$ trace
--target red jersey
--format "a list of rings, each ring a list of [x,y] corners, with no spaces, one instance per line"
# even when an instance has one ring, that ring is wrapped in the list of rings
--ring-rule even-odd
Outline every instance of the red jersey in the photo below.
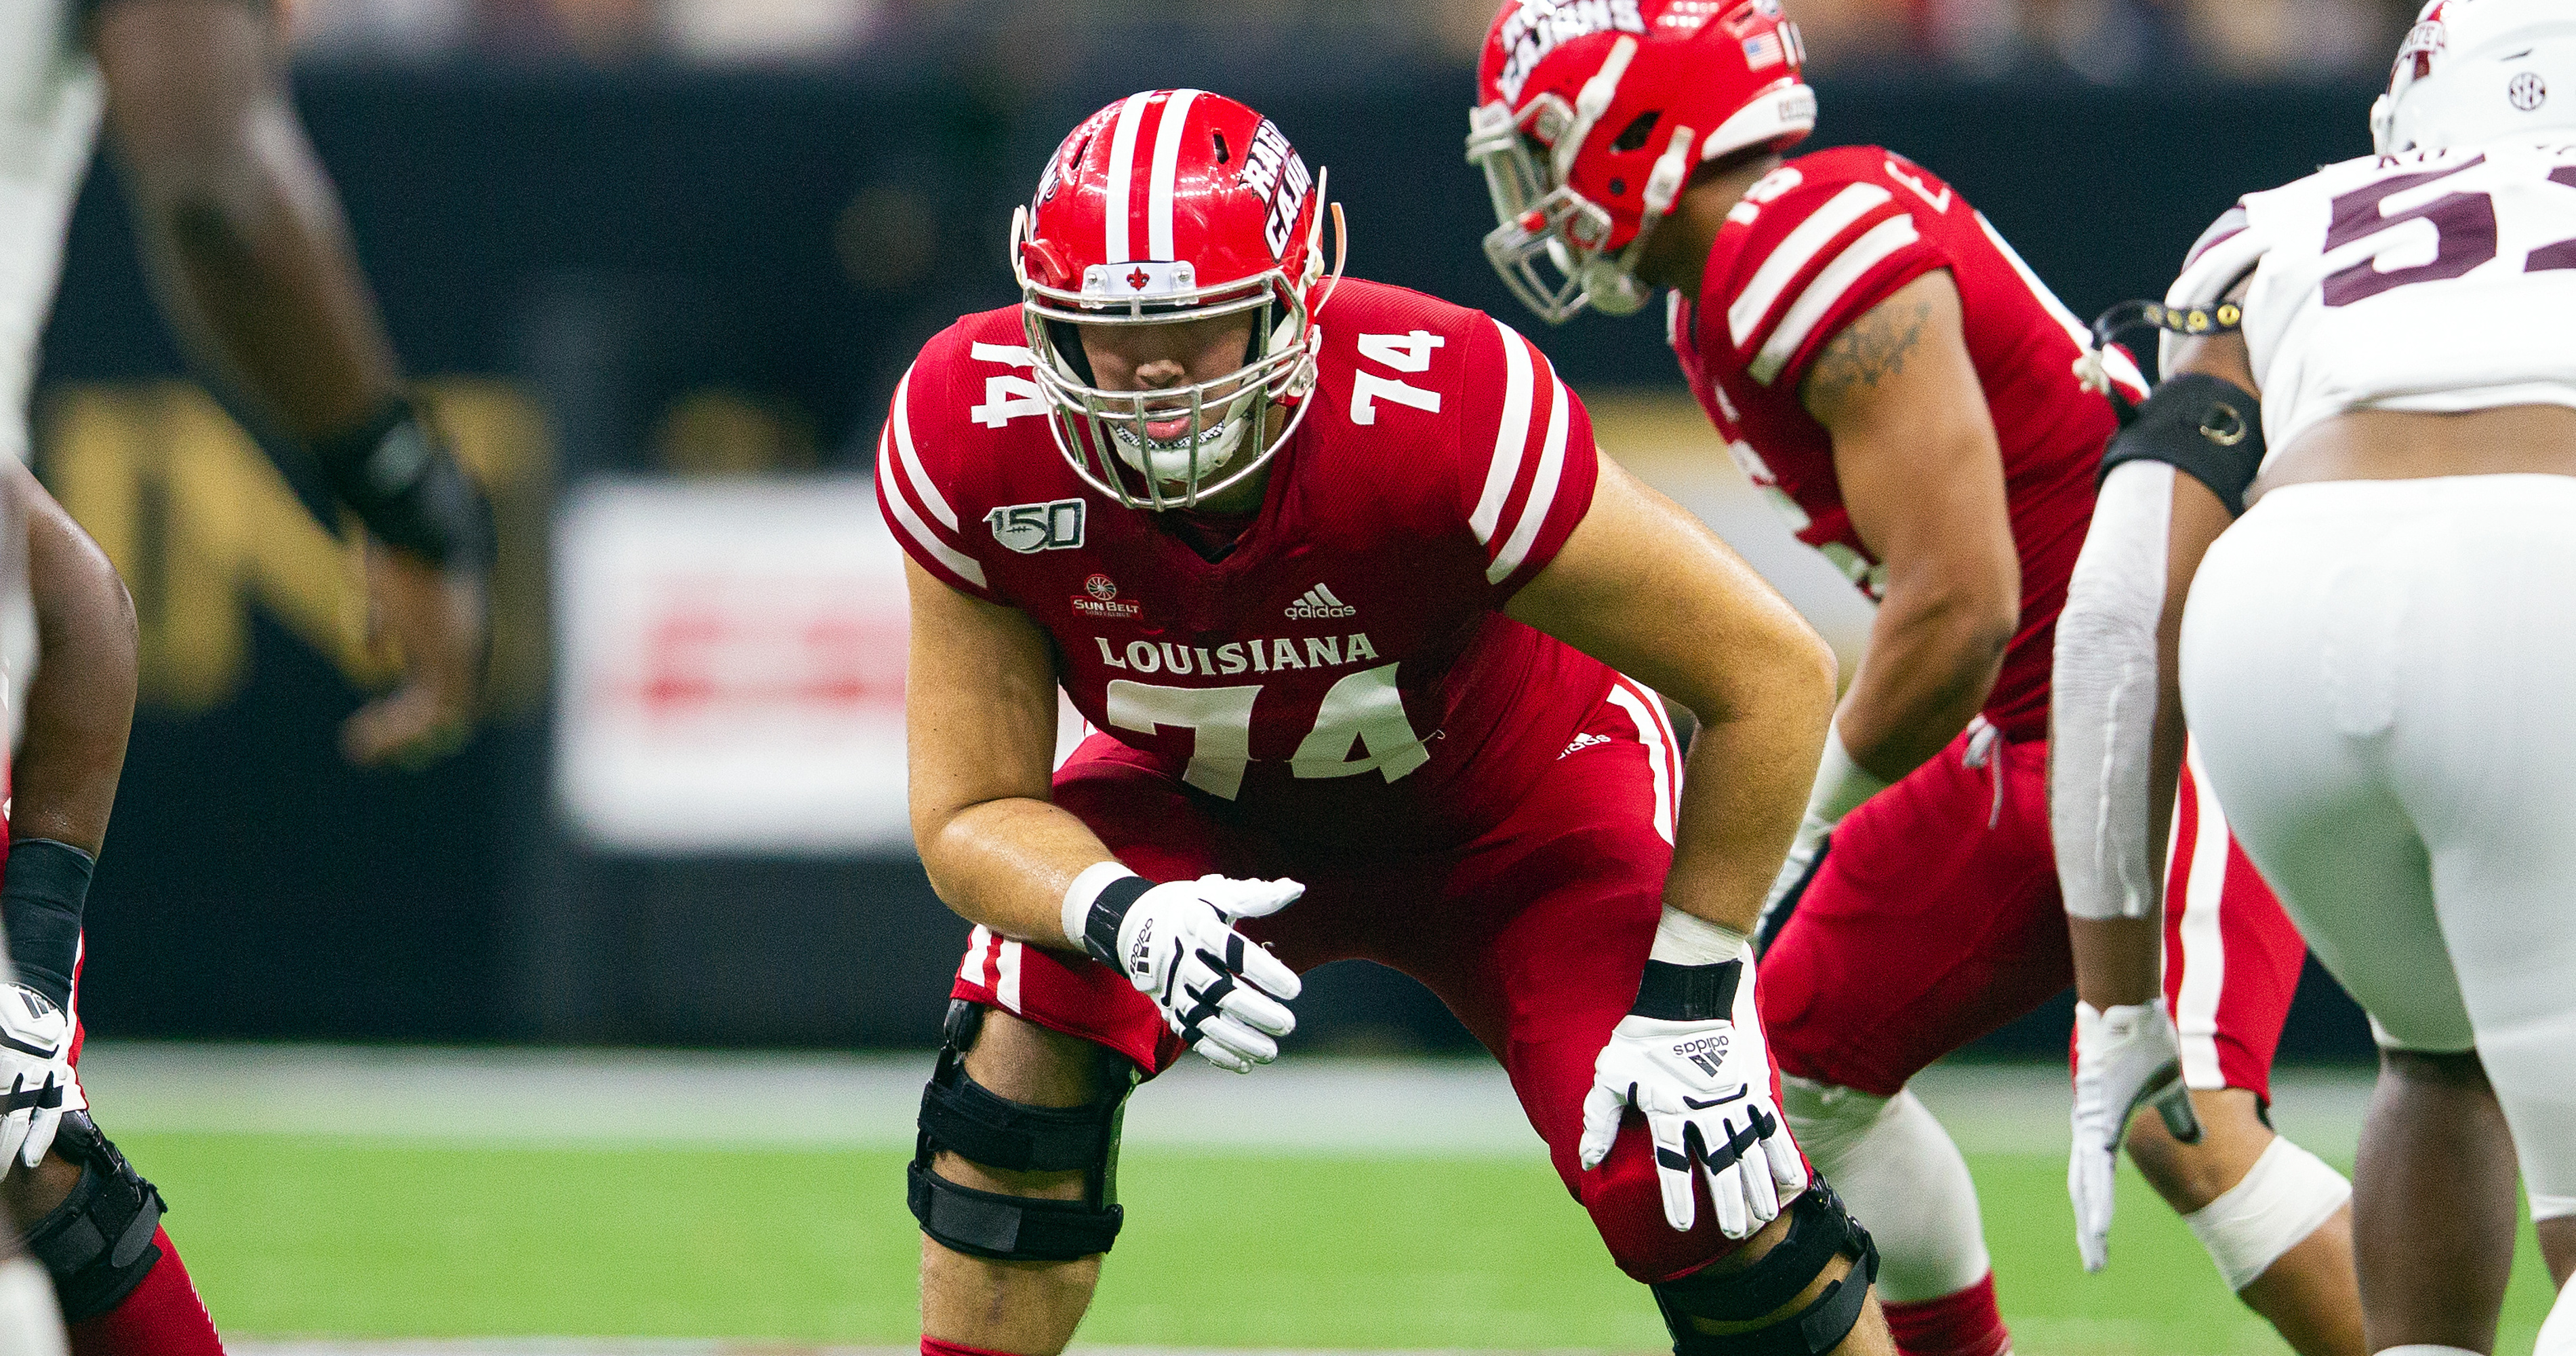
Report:
[[[1669,337],[1691,386],[1748,477],[1787,515],[1801,540],[1820,550],[1875,599],[1885,572],[1855,532],[1841,496],[1828,431],[1803,408],[1798,391],[1812,361],[1845,327],[1919,275],[1947,268],[1960,292],[1967,345],[1998,434],[2022,587],[2020,624],[1983,712],[2009,739],[2045,735],[2054,625],[2093,509],[2097,461],[2117,422],[2107,400],[2081,386],[2072,373],[2087,332],[1984,218],[1930,172],[1883,148],[1857,145],[1795,158],[1755,185],[1731,212],[1712,249],[1696,304],[1673,296]],[[2109,366],[2139,400],[2145,392],[2134,368],[2114,352]]]
[[[1085,487],[1055,445],[1017,306],[965,317],[931,341],[898,389],[877,461],[876,492],[896,538],[921,567],[962,593],[1022,610],[1053,638],[1059,681],[1083,717],[1133,750],[1138,764],[1206,792],[1216,810],[1288,838],[1399,850],[1449,845],[1500,821],[1607,695],[1608,667],[1499,612],[1555,555],[1589,507],[1599,468],[1588,416],[1535,347],[1493,318],[1395,287],[1345,279],[1318,321],[1326,332],[1310,411],[1273,460],[1262,506],[1228,554],[1211,563],[1153,511],[1126,508]]]

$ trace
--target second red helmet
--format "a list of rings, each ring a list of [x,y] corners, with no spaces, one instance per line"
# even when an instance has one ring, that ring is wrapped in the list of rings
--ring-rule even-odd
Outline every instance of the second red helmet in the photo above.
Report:
[[[1467,158],[1485,171],[1499,225],[1484,240],[1489,259],[1516,296],[1549,323],[1561,323],[1589,306],[1611,314],[1633,314],[1650,296],[1631,274],[1637,252],[1698,165],[1742,150],[1786,147],[1804,138],[1814,125],[1817,100],[1802,78],[1803,49],[1796,25],[1783,16],[1778,0],[1507,0],[1489,32],[1480,65],[1478,105],[1472,111]]]

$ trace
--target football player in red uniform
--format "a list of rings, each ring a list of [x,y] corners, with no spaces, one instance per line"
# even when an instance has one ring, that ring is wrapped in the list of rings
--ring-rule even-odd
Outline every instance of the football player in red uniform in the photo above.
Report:
[[[1970,1180],[1956,1146],[1905,1086],[1916,1071],[2066,988],[2079,950],[2130,924],[2115,916],[2069,921],[2054,868],[2045,769],[2052,634],[2089,516],[2112,407],[2073,375],[2085,332],[1984,219],[1931,172],[1883,148],[1856,145],[1784,160],[1815,122],[1798,33],[1774,0],[1513,1],[1488,35],[1468,151],[1487,174],[1500,221],[1485,248],[1508,285],[1551,322],[1586,307],[1626,314],[1670,288],[1669,336],[1691,386],[1742,468],[1797,529],[1879,604],[1867,658],[1839,708],[1804,824],[1766,912],[1762,1009],[1784,1077],[1784,1108],[1801,1142],[1872,1230],[1884,1252],[1881,1293],[1900,1348],[1919,1355],[1991,1356],[2008,1348]],[[2185,793],[2164,988],[2079,1008],[2074,1188],[2085,1264],[2102,1265],[2115,1149],[2129,1115],[2153,1101],[2171,1117],[2138,1116],[2131,1156],[2199,1235],[2233,1289],[2308,1354],[2360,1351],[2344,1181],[2264,1124],[2269,1064],[2304,955],[2298,936],[2205,800]]]
[[[1190,1051],[1240,1072],[1276,1057],[1305,968],[1340,957],[1375,958],[1424,980],[1502,1062],[1563,1180],[1690,1353],[1891,1351],[1868,1292],[1875,1254],[1785,1133],[1759,1022],[1748,933],[1787,844],[1831,704],[1831,658],[1796,614],[1691,518],[1597,455],[1586,414],[1535,347],[1490,317],[1326,268],[1325,189],[1274,124],[1235,101],[1187,89],[1127,97],[1079,125],[1050,160],[1011,243],[1025,304],[964,318],[929,344],[896,393],[875,476],[883,511],[909,556],[911,805],[917,845],[941,897],[976,924],[923,1110],[909,1201],[924,1230],[924,1353],[1050,1356],[1068,1342],[1123,1218],[1112,1188],[1119,1108],[1132,1087]],[[1051,773],[1059,685],[1095,731]],[[1685,760],[1655,692],[1698,713],[1701,734]]]
[[[79,909],[91,862],[100,850],[121,771],[137,690],[137,635],[132,603],[107,557],[15,459],[0,459],[12,548],[23,542],[24,585],[0,594],[0,691],[10,738],[0,842],[8,861],[0,908],[6,923],[7,964],[0,972],[0,1200],[11,1215],[31,1222],[18,1242],[49,1275],[78,1356],[128,1351],[221,1352],[211,1324],[160,1220],[162,1200],[92,1123],[76,1072],[82,1044],[76,1003],[80,965]]]

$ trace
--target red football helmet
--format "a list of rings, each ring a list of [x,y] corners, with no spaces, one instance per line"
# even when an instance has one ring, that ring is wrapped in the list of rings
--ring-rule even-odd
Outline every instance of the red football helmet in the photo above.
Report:
[[[1273,122],[1236,101],[1193,89],[1146,91],[1109,105],[1078,125],[1047,164],[1032,202],[1014,218],[1012,250],[1037,384],[1045,395],[1058,448],[1087,484],[1131,507],[1187,508],[1254,475],[1303,416],[1322,340],[1313,320],[1340,271],[1327,275],[1321,247],[1326,179],[1310,172]],[[1110,391],[1099,388],[1075,327],[1168,324],[1248,313],[1254,318],[1244,366],[1215,380],[1150,391]]]
[[[1485,171],[1499,223],[1483,242],[1490,260],[1517,297],[1552,325],[1570,319],[1588,304],[1608,314],[1632,314],[1650,298],[1629,271],[1646,236],[1670,210],[1696,165],[1751,147],[1785,148],[1806,137],[1815,123],[1816,97],[1800,76],[1805,54],[1796,25],[1782,16],[1779,0],[1507,0],[1489,34],[1479,68],[1479,105],[1471,111],[1467,158]]]

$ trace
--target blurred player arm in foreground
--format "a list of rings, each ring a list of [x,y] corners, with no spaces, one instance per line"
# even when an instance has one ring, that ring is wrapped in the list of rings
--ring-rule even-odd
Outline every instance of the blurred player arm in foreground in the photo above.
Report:
[[[371,621],[399,645],[407,674],[400,688],[354,715],[342,733],[345,752],[360,763],[420,763],[444,754],[470,734],[486,659],[488,616],[485,581],[493,545],[488,509],[453,457],[404,397],[399,366],[358,263],[337,201],[288,100],[280,40],[269,8],[252,0],[100,0],[88,30],[108,89],[108,126],[165,312],[193,355],[315,455],[335,496],[368,526]]]
[[[2181,1078],[2178,1032],[2162,1000],[2164,851],[2186,749],[2178,660],[2180,626],[2192,581],[2208,548],[2241,511],[2245,486],[2261,459],[2260,410],[2245,342],[2232,332],[2174,340],[2159,390],[2111,442],[2097,505],[2073,576],[2056,636],[2050,761],[2052,838],[2069,922],[2078,993],[2069,1185],[2085,1269],[2099,1271],[2106,1263],[2117,1151],[2137,1110],[2153,1105],[2177,1139],[2196,1141],[2202,1131]]]
[[[916,844],[933,888],[957,913],[1004,936],[1055,949],[1080,949],[1118,970],[1151,999],[1187,1045],[1218,1066],[1240,1073],[1277,1058],[1277,1039],[1294,1029],[1288,1007],[1302,986],[1286,964],[1232,930],[1234,920],[1276,912],[1303,894],[1296,882],[1205,878],[1153,883],[1124,868],[1080,818],[1051,802],[1058,705],[1053,653],[1045,633],[1022,612],[955,591],[907,555],[905,569],[912,614],[906,704],[910,811]]]
[[[135,614],[123,583],[102,551],[19,463],[0,460],[13,510],[24,514],[28,578],[36,632],[36,666],[24,698],[23,731],[10,766],[9,847],[0,900],[12,975],[0,992],[0,1076],[8,1079],[9,1107],[0,1124],[0,1165],[34,1167],[51,1145],[64,1112],[84,1109],[71,1072],[70,1000],[77,966],[86,893],[120,778],[136,698],[138,664]]]

